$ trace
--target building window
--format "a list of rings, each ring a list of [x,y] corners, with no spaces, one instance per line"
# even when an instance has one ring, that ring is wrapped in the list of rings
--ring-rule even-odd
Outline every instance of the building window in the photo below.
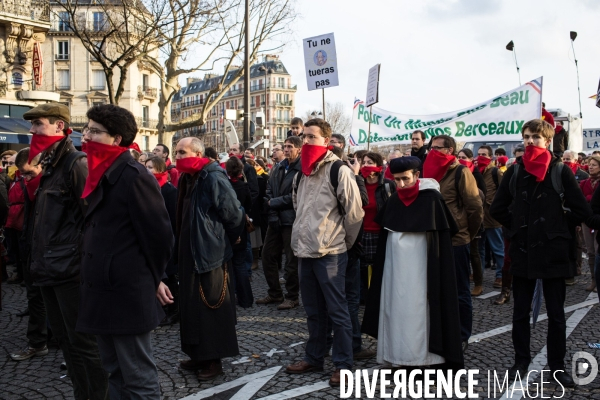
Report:
[[[57,48],[56,59],[59,60],[68,60],[69,58],[69,42],[67,41],[57,41]]]
[[[70,15],[68,12],[62,11],[63,12],[58,12],[58,19],[59,17],[58,26],[58,31],[62,31],[63,32],[72,30],[70,22],[71,20]]]
[[[61,90],[69,90],[71,86],[70,83],[70,71],[66,69],[62,69],[64,70],[57,70],[57,74],[56,76],[57,78],[56,89]]]
[[[144,151],[149,151],[149,137],[147,136],[143,136],[143,145]]]
[[[106,104],[103,100],[94,100],[92,103],[92,107],[97,106],[98,106]]]
[[[105,13],[103,12],[94,12],[93,15],[93,30],[97,32],[103,30],[105,25]]]
[[[285,78],[278,78],[278,87],[281,88],[285,88]]]
[[[142,82],[144,91],[149,88],[149,75],[145,74],[143,74],[142,77]]]
[[[143,127],[148,128],[149,128],[149,106],[142,106],[142,123]]]
[[[94,90],[104,90],[105,88],[105,74],[103,70],[93,70],[92,73],[92,82],[91,89]]]
[[[278,127],[277,130],[277,139],[278,141],[283,140],[283,129],[282,127]]]

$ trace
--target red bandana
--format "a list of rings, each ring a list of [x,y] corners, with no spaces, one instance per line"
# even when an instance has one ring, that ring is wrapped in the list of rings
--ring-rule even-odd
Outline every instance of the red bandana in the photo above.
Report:
[[[35,193],[37,190],[39,186],[41,178],[43,174],[39,173],[37,176],[29,180],[29,181],[25,180],[25,183],[29,200],[32,202],[35,200]]]
[[[397,192],[400,199],[404,204],[405,206],[409,206],[415,201],[418,196],[419,192],[419,184],[420,180],[417,180],[413,186],[406,188],[402,188],[398,187]]]
[[[44,151],[60,140],[65,139],[66,135],[54,136],[48,136],[36,134],[32,135],[30,152],[29,154],[28,163],[30,163],[36,156]]]
[[[500,156],[498,157],[497,158],[497,162],[498,166],[505,166],[509,159],[507,156]]]
[[[210,163],[210,159],[203,157],[187,157],[180,159],[176,160],[176,166],[177,170],[187,174],[193,175],[201,170],[209,163]]]
[[[81,151],[88,153],[87,152],[87,142],[82,142],[81,145]]]
[[[532,145],[528,145],[530,146],[526,146],[525,153],[522,158],[526,169],[530,174],[535,176],[538,183],[543,181],[549,166],[549,164],[552,158],[550,153],[545,148],[539,147]]]
[[[99,183],[103,175],[119,156],[124,152],[128,151],[127,147],[116,146],[99,143],[94,141],[89,141],[87,147],[87,152],[88,168],[89,172],[81,198],[85,198],[93,192]]]
[[[479,156],[477,158],[477,167],[482,174],[483,174],[485,170],[490,163],[491,162],[491,158]]]
[[[423,168],[423,174],[425,178],[432,178],[439,182],[444,176],[447,170],[455,161],[456,157],[452,155],[446,155],[437,150],[432,149],[428,154],[424,163]]]
[[[360,171],[363,177],[366,178],[370,176],[373,172],[377,174],[381,173],[381,172],[383,168],[382,166],[363,166]]]
[[[469,168],[470,171],[473,172],[475,168],[474,162],[462,159],[458,159],[459,163]]]
[[[242,177],[244,175],[240,175],[237,177],[231,177],[231,176],[229,177],[230,181],[234,183],[239,181]]]
[[[240,159],[241,160],[243,156],[243,154],[236,154],[238,155],[231,153],[229,153],[229,157],[231,158],[232,157],[236,157]]]
[[[167,183],[168,179],[168,171],[165,171],[161,173],[155,173],[153,174],[157,180],[161,188]]]
[[[577,172],[578,168],[579,167],[577,163],[569,162],[562,162],[571,169],[574,175]]]
[[[308,144],[303,144],[301,152],[301,168],[304,175],[309,176],[313,170],[317,163],[323,160],[328,150],[327,146],[312,145]]]
[[[142,152],[138,144],[134,142],[128,147],[128,149],[132,149],[137,151],[137,152],[141,154]]]

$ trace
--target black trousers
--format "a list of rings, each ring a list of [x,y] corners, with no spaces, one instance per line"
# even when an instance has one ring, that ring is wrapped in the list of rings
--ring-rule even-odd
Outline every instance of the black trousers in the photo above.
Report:
[[[551,370],[564,369],[564,359],[566,352],[566,323],[564,309],[566,290],[564,278],[554,278],[552,279],[543,279],[543,292],[549,321],[547,337],[547,344],[548,364]],[[512,338],[515,351],[515,364],[527,365],[531,362],[530,341],[530,312],[535,288],[536,280],[513,276],[513,290],[514,302]]]
[[[264,274],[269,287],[268,294],[273,298],[283,298],[283,293],[279,279],[278,266],[281,259],[281,253],[284,252],[286,260],[285,265],[286,277],[286,281],[285,285],[287,293],[285,299],[297,300],[299,295],[298,260],[291,248],[291,240],[292,226],[283,226],[276,230],[268,228],[262,251],[262,261]]]

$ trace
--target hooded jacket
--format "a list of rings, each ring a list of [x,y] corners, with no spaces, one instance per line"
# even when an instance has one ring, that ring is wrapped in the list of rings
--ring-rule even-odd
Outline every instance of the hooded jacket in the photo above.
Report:
[[[323,160],[317,164],[309,176],[303,176],[292,196],[296,217],[293,225],[291,245],[295,255],[300,258],[319,258],[329,254],[341,254],[348,251],[353,245],[359,233],[364,215],[360,193],[353,174],[349,168],[341,167],[339,171],[337,192],[335,194],[330,179],[330,172],[333,162],[340,159],[328,150]],[[345,215],[341,215],[338,206],[338,200],[342,207]]]

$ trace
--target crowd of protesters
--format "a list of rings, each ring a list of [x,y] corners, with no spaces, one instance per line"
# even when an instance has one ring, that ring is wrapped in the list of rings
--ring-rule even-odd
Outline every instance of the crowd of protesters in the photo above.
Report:
[[[575,384],[563,365],[566,351],[565,289],[581,273],[585,250],[592,282],[585,290],[596,291],[600,218],[600,154],[587,157],[567,149],[566,131],[547,116],[524,123],[521,144],[508,156],[503,148],[459,149],[453,137],[442,135],[429,138],[421,131],[412,132],[410,151],[396,149],[385,155],[370,151],[348,152],[344,136],[333,132],[326,120],[293,118],[286,142],[274,146],[269,159],[256,155],[254,149],[232,143],[225,158],[193,136],[180,139],[171,155],[169,146],[160,143],[151,153],[143,153],[134,142],[138,127],[131,112],[114,105],[97,105],[88,110],[80,151],[72,143],[68,107],[52,102],[33,108],[23,116],[32,123],[30,148],[1,153],[0,218],[4,226],[4,243],[16,271],[9,279],[4,261],[1,279],[9,284],[23,284],[27,291],[27,307],[19,316],[29,315],[25,347],[10,354],[15,362],[46,355],[51,338],[61,348],[76,399],[161,398],[151,339],[155,327],[179,323],[181,349],[189,358],[178,367],[196,372],[199,381],[210,381],[224,373],[221,359],[239,355],[235,308],[275,303],[282,312],[303,305],[307,317],[308,338],[303,359],[287,366],[286,373],[299,374],[323,370],[324,358],[330,353],[335,368],[329,381],[332,386],[340,386],[340,370],[353,368],[353,360],[376,357],[378,364],[406,368],[424,367],[462,369],[473,322],[472,298],[483,294],[483,269],[494,268],[494,286],[502,291],[493,304],[502,305],[514,298],[513,324],[514,362],[508,374],[524,376],[531,361],[529,319],[536,281],[542,284],[548,315],[548,363],[555,380],[567,387]],[[260,264],[268,286],[267,293],[253,293],[251,279]],[[361,333],[378,338],[376,350],[363,348]],[[359,304],[366,304],[363,321],[359,317]]]

